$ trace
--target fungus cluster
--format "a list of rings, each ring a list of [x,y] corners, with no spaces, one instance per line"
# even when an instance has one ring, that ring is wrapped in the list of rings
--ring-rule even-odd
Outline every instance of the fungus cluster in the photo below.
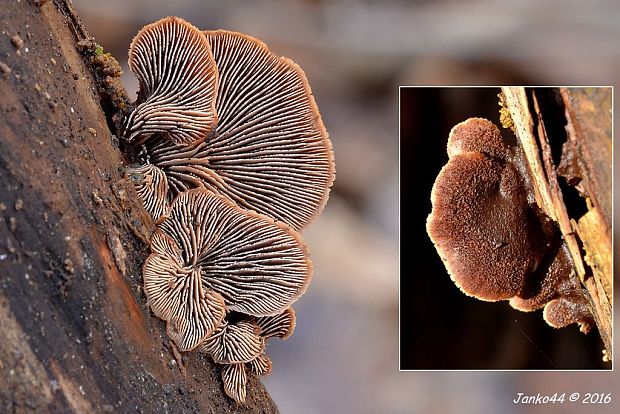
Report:
[[[140,84],[137,103],[122,125],[123,137],[129,145],[140,145],[142,164],[128,169],[127,175],[157,226],[150,243],[151,253],[144,266],[144,289],[148,303],[155,315],[167,322],[167,333],[181,351],[199,350],[221,365],[225,392],[239,403],[245,401],[248,370],[257,376],[271,372],[271,362],[265,352],[265,343],[272,337],[287,339],[295,328],[295,314],[291,306],[305,291],[311,279],[312,265],[299,232],[319,215],[326,202],[335,174],[331,144],[303,71],[291,60],[274,55],[262,42],[242,34],[220,30],[202,32],[182,19],[169,17],[144,27],[134,38],[129,51],[129,64]]]
[[[180,192],[193,188],[204,188],[227,197],[240,207],[265,214],[300,230],[318,216],[326,202],[335,174],[331,144],[304,73],[293,61],[273,54],[264,43],[243,34],[221,30],[201,32],[194,28],[194,36],[173,36],[188,28],[188,24],[177,18],[167,18],[144,28],[135,38],[129,51],[130,62],[146,62],[141,65],[133,63],[140,85],[139,104],[127,119],[123,128],[127,141],[144,143],[144,151],[149,163],[163,172],[167,182],[166,198],[170,201]],[[192,41],[208,46],[208,52],[199,54],[204,67],[201,71],[196,65],[179,63],[178,59],[189,56],[178,50],[193,47]],[[204,109],[178,104],[177,99],[187,102],[195,99],[202,103],[207,96],[211,99]],[[150,46],[164,44],[173,46],[154,48]]]
[[[471,118],[454,127],[450,132],[447,149],[449,160],[437,177],[431,193],[432,209],[427,221],[427,231],[454,282],[465,294],[487,301],[509,300],[511,306],[524,312],[544,308],[543,317],[548,324],[557,328],[578,322],[581,332],[587,333],[593,325],[593,318],[587,294],[580,284],[567,249],[554,223],[539,210],[534,200],[529,180],[518,149],[505,143],[498,128],[487,119]]]

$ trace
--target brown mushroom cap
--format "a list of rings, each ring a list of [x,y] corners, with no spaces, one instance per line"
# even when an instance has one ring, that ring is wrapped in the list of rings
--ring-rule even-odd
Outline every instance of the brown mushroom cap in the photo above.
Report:
[[[532,215],[527,203],[527,193],[517,171],[508,160],[489,156],[477,151],[482,149],[491,154],[500,154],[504,151],[496,145],[495,133],[489,133],[486,123],[474,118],[472,131],[467,130],[467,122],[452,131],[448,151],[451,159],[441,171],[434,184],[431,196],[433,207],[427,221],[427,231],[455,284],[465,293],[483,300],[492,301],[507,299],[516,295],[522,288],[526,275],[538,267],[543,253],[540,246],[544,246],[540,224]],[[475,142],[474,132],[484,130],[480,142]]]
[[[150,214],[155,222],[168,210],[168,185],[166,176],[162,170],[151,164],[146,164],[141,166],[127,169],[126,175],[134,185],[146,211]]]
[[[276,56],[260,41],[242,34],[224,31],[206,32],[219,71],[219,87],[217,97],[217,111],[219,118],[215,137],[207,142],[197,143],[188,148],[181,146],[172,146],[159,138],[147,143],[151,162],[163,169],[174,194],[193,187],[203,187],[227,197],[243,208],[254,210],[287,223],[296,229],[301,229],[318,216],[327,201],[330,188],[334,181],[335,171],[332,147],[306,78],[301,68],[289,59]]]
[[[506,159],[510,151],[506,145],[497,126],[487,119],[481,118],[470,118],[454,126],[450,132],[448,140],[448,154],[450,158],[456,155],[468,152],[480,152],[492,158],[501,159]]]
[[[141,141],[156,133],[160,133],[173,143],[185,144],[204,139],[213,128],[217,120],[215,102],[218,85],[217,69],[206,37],[196,28],[184,20],[177,17],[167,17],[144,27],[134,38],[129,48],[129,67],[136,75],[140,84],[139,104],[125,122],[123,133],[129,142]]]
[[[260,329],[260,337],[267,339],[274,337],[277,337],[282,339],[286,339],[291,336],[295,328],[296,320],[295,312],[293,308],[289,308],[284,312],[275,316],[259,317],[254,320]]]
[[[242,210],[226,199],[202,189],[183,192],[173,202],[168,215],[160,224],[156,233],[162,233],[171,240],[174,248],[168,252],[155,249],[153,255],[174,255],[169,260],[179,263],[185,268],[199,273],[203,289],[216,291],[224,298],[227,309],[255,316],[277,315],[289,307],[306,290],[311,278],[312,266],[305,247],[298,233],[286,225],[254,212]]]
[[[255,324],[248,321],[242,321],[234,323],[225,322],[199,346],[199,351],[209,354],[216,363],[225,364],[249,362],[257,358],[264,351],[264,340],[259,334],[261,329]]]
[[[568,300],[565,298],[559,298],[551,301],[545,305],[543,313],[544,320],[551,326],[557,328],[565,327],[573,323],[578,323],[580,331],[587,334],[591,329],[594,324],[594,320],[588,302],[581,300]]]
[[[193,349],[218,327],[224,319],[226,312],[224,298],[218,293],[204,285],[200,271],[184,262],[183,253],[176,242],[162,232],[157,230],[151,241],[152,254],[146,260],[143,272],[145,293],[149,304],[155,315],[168,322],[167,327],[167,332],[170,338],[174,340],[181,351],[185,351]]]
[[[228,396],[236,401],[241,403],[245,402],[246,396],[247,375],[245,366],[242,362],[237,364],[227,364],[222,367],[222,378],[225,392]]]

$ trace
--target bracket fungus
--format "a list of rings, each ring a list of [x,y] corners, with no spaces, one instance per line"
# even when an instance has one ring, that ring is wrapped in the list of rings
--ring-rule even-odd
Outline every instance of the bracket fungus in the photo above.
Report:
[[[185,145],[204,138],[211,132],[217,120],[214,100],[218,85],[218,77],[215,62],[206,38],[197,28],[177,17],[167,17],[144,27],[134,38],[129,49],[129,67],[137,76],[140,86],[138,104],[125,122],[123,134],[129,142],[141,142],[155,134],[159,134],[174,143]]]
[[[582,331],[587,333],[593,324],[593,318],[586,291],[580,285],[570,257],[554,223],[539,210],[535,202],[527,173],[527,166],[523,163],[519,149],[505,143],[498,128],[487,119],[471,118],[453,127],[450,133],[447,148],[449,160],[437,177],[431,193],[432,209],[427,221],[427,231],[454,282],[465,294],[487,301],[510,300],[511,306],[524,312],[544,308],[544,318],[551,326],[561,327],[578,322]]]
[[[216,330],[229,310],[255,316],[267,316],[280,314],[304,293],[311,279],[312,266],[305,247],[298,233],[286,225],[254,212],[242,210],[226,199],[202,189],[185,191],[174,200],[168,214],[159,225],[151,241],[151,253],[144,266],[144,287],[148,303],[155,314],[168,322],[168,334],[182,351],[192,350]]]
[[[165,173],[169,186],[169,199],[188,189],[200,187],[225,196],[243,208],[256,211],[287,223],[299,231],[319,215],[325,204],[335,177],[335,169],[332,146],[305,75],[299,66],[289,59],[275,55],[265,44],[249,36],[233,32],[220,30],[200,32],[215,63],[205,58],[201,48],[201,59],[194,59],[196,66],[203,65],[199,73],[217,72],[217,90],[204,96],[214,107],[214,128],[209,136],[182,138],[187,135],[179,125],[177,129],[166,129],[154,120],[161,118],[177,128],[177,111],[171,101],[180,78],[178,71],[158,71],[156,79],[166,86],[167,98],[162,101],[152,90],[144,69],[135,63],[130,68],[138,70],[141,87],[150,98],[136,108],[127,119],[126,138],[133,143],[134,137],[145,137],[144,146],[150,162]],[[141,49],[140,62],[157,62],[171,52],[159,43],[153,41]],[[164,24],[159,22],[144,28],[136,39],[144,38]],[[164,18],[166,25],[178,24],[184,28],[188,23]],[[180,91],[184,102],[191,103],[191,94]],[[141,42],[134,40],[136,50]],[[184,52],[177,55],[188,56]],[[194,87],[196,82],[188,82]]]

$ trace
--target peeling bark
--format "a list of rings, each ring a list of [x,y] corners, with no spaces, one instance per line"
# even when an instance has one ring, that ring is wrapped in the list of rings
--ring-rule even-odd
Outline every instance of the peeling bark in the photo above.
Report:
[[[543,212],[557,223],[570,252],[579,278],[589,293],[596,323],[604,346],[604,360],[612,360],[612,318],[611,283],[612,279],[611,252],[611,88],[568,88],[535,90],[531,88],[503,87],[502,92],[502,104],[509,112],[511,121],[519,142],[525,152],[536,193],[536,200]],[[568,192],[574,187],[579,193],[580,202],[570,201]],[[562,145],[561,155],[557,152],[558,145]],[[564,179],[567,186],[561,185]],[[548,131],[555,126],[554,132]],[[546,98],[546,104],[540,104]],[[583,204],[580,208],[574,204]]]

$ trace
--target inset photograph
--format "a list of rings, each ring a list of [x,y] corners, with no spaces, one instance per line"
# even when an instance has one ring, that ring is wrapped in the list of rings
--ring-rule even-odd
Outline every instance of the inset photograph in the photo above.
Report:
[[[400,370],[608,370],[612,368],[612,128],[613,91],[611,87],[400,87],[401,243],[400,302]]]

